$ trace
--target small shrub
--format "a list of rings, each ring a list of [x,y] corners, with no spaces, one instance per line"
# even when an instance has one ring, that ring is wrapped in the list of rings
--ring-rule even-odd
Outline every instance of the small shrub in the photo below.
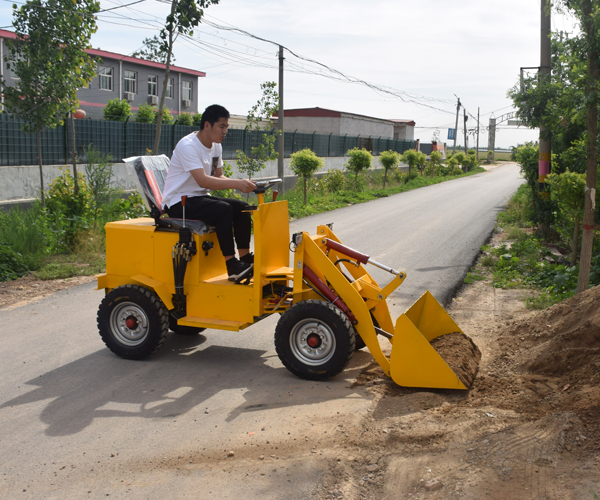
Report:
[[[493,267],[495,263],[495,260],[493,256],[491,255],[485,255],[481,257],[481,264],[486,267]]]
[[[505,234],[507,239],[509,240],[513,240],[513,241],[526,239],[529,236],[523,230],[517,227],[508,227],[506,228],[505,229]]]
[[[175,124],[180,125],[192,126],[194,124],[193,121],[193,117],[191,113],[185,113],[181,112],[183,113],[179,113],[175,121]]]
[[[155,114],[156,112],[154,107],[147,104],[144,104],[139,107],[137,114],[135,116],[135,121],[142,123],[154,123],[155,119]]]
[[[170,111],[166,106],[164,109],[163,107],[162,120],[162,124],[173,124],[175,120]],[[154,123],[157,123],[158,111],[158,109],[155,109],[154,114]]]
[[[201,121],[202,117],[202,113],[195,113],[193,116],[193,126],[198,126],[199,128]]]
[[[335,170],[330,170],[323,176],[321,181],[327,193],[336,193],[342,190],[344,186],[346,179],[344,174],[341,170],[333,169]]]
[[[25,260],[21,254],[15,251],[9,246],[3,243],[0,243],[0,281],[8,281],[17,279],[26,274],[29,270]]]
[[[393,172],[392,176],[395,181],[400,184],[406,183],[408,180],[408,173],[403,171],[399,169],[397,169]]]
[[[131,106],[127,100],[123,99],[116,98],[108,101],[107,105],[103,109],[103,116],[105,120],[110,121],[126,121],[133,115],[131,111]]]

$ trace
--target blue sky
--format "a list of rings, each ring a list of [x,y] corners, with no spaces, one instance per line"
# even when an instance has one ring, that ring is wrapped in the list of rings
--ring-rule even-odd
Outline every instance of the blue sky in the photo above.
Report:
[[[477,117],[477,107],[481,109],[480,145],[487,146],[489,117],[512,111],[505,92],[517,82],[520,66],[538,66],[540,47],[540,0],[463,0],[459,2],[440,0],[372,0],[368,2],[352,0],[305,1],[273,0],[221,0],[220,4],[206,9],[206,20],[220,26],[234,27],[284,46],[300,56],[310,59],[350,77],[390,91],[403,99],[358,83],[350,83],[330,78],[339,74],[286,53],[285,108],[316,106],[382,118],[407,118],[416,121],[415,137],[428,143],[437,129],[443,141],[449,128],[454,126],[457,95],[471,115]],[[175,46],[176,64],[206,72],[208,77],[199,80],[200,110],[212,103],[224,104],[233,114],[246,114],[260,95],[259,83],[278,80],[276,45],[203,24],[194,33],[193,40],[179,39]],[[92,38],[93,47],[129,55],[142,45],[142,40],[157,33],[169,9],[169,4],[155,0],[145,0],[140,3],[101,14],[98,31]],[[504,148],[537,138],[538,131],[505,127],[497,130],[496,145]],[[10,27],[12,20],[11,2],[4,0],[0,4],[0,26]],[[572,32],[572,20],[553,14],[553,30]],[[130,4],[132,0],[101,0],[102,9]],[[476,121],[470,117],[468,127],[475,127]],[[469,146],[474,145],[474,137],[469,137]],[[458,144],[463,142],[460,129]]]

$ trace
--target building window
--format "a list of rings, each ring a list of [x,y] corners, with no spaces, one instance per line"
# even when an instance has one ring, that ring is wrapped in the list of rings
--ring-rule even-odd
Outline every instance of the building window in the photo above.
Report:
[[[155,75],[148,75],[148,95],[151,96],[158,96],[158,77]]]
[[[131,93],[135,94],[137,90],[136,86],[137,78],[137,73],[133,71],[124,70],[124,92]]]
[[[191,101],[192,99],[192,82],[184,81],[182,83],[182,100],[187,100]]]
[[[168,82],[167,90],[166,93],[166,97],[169,98],[173,98],[174,79],[172,78],[170,78]]]
[[[106,90],[113,91],[113,71],[112,67],[99,66],[98,72],[99,78],[99,88],[102,90]]]

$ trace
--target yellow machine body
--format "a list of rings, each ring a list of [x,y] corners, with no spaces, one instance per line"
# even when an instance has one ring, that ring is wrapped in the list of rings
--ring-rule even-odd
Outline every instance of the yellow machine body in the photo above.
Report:
[[[177,325],[235,331],[240,331],[272,313],[283,313],[293,305],[306,300],[324,300],[322,296],[305,282],[305,266],[309,267],[345,304],[351,313],[355,329],[385,373],[401,386],[462,389],[466,388],[429,343],[438,336],[461,331],[430,293],[426,292],[421,298],[394,322],[385,299],[405,280],[406,273],[398,272],[387,285],[380,287],[362,264],[345,262],[336,265],[337,261],[348,256],[327,247],[327,240],[341,243],[328,225],[318,226],[316,235],[296,233],[290,267],[290,239],[287,201],[265,203],[260,194],[258,208],[252,211],[254,234],[254,277],[248,285],[235,284],[228,280],[225,263],[214,232],[194,237],[198,251],[188,264],[184,284],[187,305],[185,316],[177,320]],[[106,244],[107,266],[106,274],[98,276],[98,288],[108,291],[124,285],[138,285],[154,291],[168,310],[173,309],[174,284],[172,250],[179,237],[178,232],[159,229],[151,217],[107,223],[106,228]],[[389,358],[385,355],[379,341],[379,334],[387,337],[393,346]],[[203,241],[210,241],[214,247],[207,252],[202,250]],[[278,287],[287,290],[283,295],[274,291]]]

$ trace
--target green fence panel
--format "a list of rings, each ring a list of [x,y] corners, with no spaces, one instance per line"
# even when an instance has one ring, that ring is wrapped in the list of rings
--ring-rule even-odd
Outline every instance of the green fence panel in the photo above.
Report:
[[[81,164],[87,161],[85,151],[90,145],[102,153],[111,155],[114,162],[119,162],[125,157],[146,155],[153,147],[156,125],[136,122],[116,122],[86,119],[87,120],[75,120],[75,138],[78,160]],[[284,132],[284,157],[289,158],[293,152],[306,148],[312,149],[318,157],[335,157],[346,156],[348,150],[356,147],[369,149],[375,155],[390,149],[402,153],[407,149],[415,147],[415,141],[397,141],[392,139],[297,132]],[[6,166],[19,165],[34,165],[38,164],[35,134],[22,132],[23,121],[6,113],[0,113],[0,165]],[[71,132],[68,120],[64,125],[42,132],[42,150],[43,164],[47,165],[66,164],[71,162]],[[223,143],[223,158],[227,160],[236,159],[238,149],[250,156],[252,148],[260,144],[264,134],[273,134],[275,130],[265,131],[257,131],[241,129],[230,129]],[[170,125],[162,124],[158,153],[170,156],[180,138],[198,130],[198,126]],[[279,148],[277,142],[282,138],[278,136],[275,147]]]

